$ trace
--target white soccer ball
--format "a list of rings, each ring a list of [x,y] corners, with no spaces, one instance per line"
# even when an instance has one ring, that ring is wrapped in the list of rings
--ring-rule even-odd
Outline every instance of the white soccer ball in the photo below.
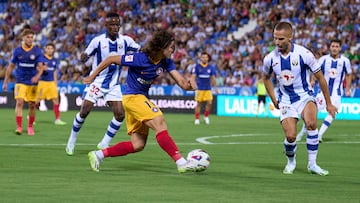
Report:
[[[191,151],[190,151],[187,156],[187,161],[189,162],[196,167],[196,172],[199,172],[204,171],[209,167],[210,163],[210,157],[208,153],[204,150],[200,149],[195,149]]]

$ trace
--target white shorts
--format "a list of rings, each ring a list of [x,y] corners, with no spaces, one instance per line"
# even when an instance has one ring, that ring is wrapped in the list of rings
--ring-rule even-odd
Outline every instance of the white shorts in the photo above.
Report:
[[[122,101],[122,95],[121,88],[120,84],[112,86],[110,89],[106,89],[99,87],[96,83],[92,83],[87,87],[85,88],[84,93],[85,93],[84,100],[87,100],[95,104],[100,98],[103,98],[106,104],[109,101]]]
[[[289,117],[298,119],[305,107],[308,102],[314,102],[315,104],[315,99],[313,96],[307,95],[309,96],[304,97],[300,100],[292,104],[285,104],[280,102],[279,105],[280,117],[280,121],[284,120],[285,118],[289,118]]]
[[[326,108],[326,104],[323,93],[321,92],[317,94],[316,99],[316,103],[317,105],[319,110],[325,110]],[[341,96],[340,96],[336,94],[330,97],[332,104],[339,110],[341,103]]]

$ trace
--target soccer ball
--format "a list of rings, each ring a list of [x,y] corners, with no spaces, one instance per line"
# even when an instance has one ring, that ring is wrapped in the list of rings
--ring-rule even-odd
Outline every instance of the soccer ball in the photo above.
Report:
[[[190,151],[187,156],[187,161],[191,163],[191,164],[195,166],[197,172],[205,171],[209,166],[210,162],[210,157],[208,153],[204,150],[200,149],[195,149],[191,151]]]

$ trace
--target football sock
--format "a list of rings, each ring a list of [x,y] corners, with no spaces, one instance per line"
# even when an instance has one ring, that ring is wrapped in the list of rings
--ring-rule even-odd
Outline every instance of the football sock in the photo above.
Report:
[[[132,141],[129,141],[125,142],[120,142],[108,148],[103,149],[98,151],[102,151],[103,155],[103,157],[109,157],[124,156],[130,153],[134,153],[135,151],[132,143],[130,142]],[[100,159],[100,156],[99,157]]]
[[[103,153],[102,150],[97,150],[99,151],[95,151],[96,156],[101,160],[103,160],[105,158]]]
[[[53,107],[53,109],[55,116],[56,121],[58,119],[60,119],[60,117],[59,104],[54,104]]]
[[[206,117],[208,117],[210,114],[211,113],[207,110],[205,110],[204,115]]]
[[[29,116],[28,125],[28,127],[33,127],[33,124],[35,120],[35,116]]]
[[[290,160],[288,161],[294,161],[295,159],[296,150],[297,148],[296,141],[292,142],[293,143],[288,142],[288,141],[285,137],[284,144],[284,149],[286,157]]]
[[[80,115],[80,113],[77,113],[74,119],[71,132],[71,138],[72,138],[76,139],[77,135],[81,128],[85,120],[85,118],[81,118]]]
[[[175,162],[183,157],[182,156],[179,152],[178,149],[178,148],[173,140],[169,135],[167,130],[160,131],[162,132],[157,133],[156,137],[157,141],[160,146]]]
[[[318,135],[318,130],[316,129],[314,130],[307,130],[308,133],[306,141],[308,153],[308,162],[309,166],[316,164],[316,159],[318,151],[319,142]]]
[[[200,113],[195,113],[195,119],[199,119],[200,117]]]
[[[17,127],[23,128],[22,127],[22,116],[16,116],[16,121]]]
[[[106,133],[103,138],[101,142],[104,146],[108,146],[110,142],[120,128],[122,124],[123,123],[118,121],[113,117],[111,121],[108,126]]]
[[[179,166],[186,164],[187,160],[186,162],[186,158],[185,160],[183,157],[181,158],[176,161],[176,165]]]
[[[334,119],[333,118],[331,115],[327,115],[322,124],[319,131],[319,137],[321,138],[322,136],[331,124]]]

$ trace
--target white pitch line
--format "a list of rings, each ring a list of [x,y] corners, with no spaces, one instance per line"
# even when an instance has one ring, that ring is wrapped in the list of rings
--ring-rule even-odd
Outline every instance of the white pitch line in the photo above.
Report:
[[[267,134],[233,134],[229,135],[215,136],[200,137],[195,140],[198,142],[192,143],[175,143],[178,145],[197,145],[201,144],[212,145],[274,145],[283,144],[283,142],[265,141],[255,141],[233,142],[211,142],[208,140],[213,139],[222,139],[232,137],[243,137],[266,136],[270,136]],[[3,143],[0,143],[0,146],[4,146],[23,147],[33,147],[38,146],[36,147],[47,146],[66,146],[66,143],[51,143],[47,144],[43,143],[31,143],[33,144],[27,143],[22,144],[16,143],[11,143],[7,144]],[[327,141],[323,143],[325,144],[360,144],[360,141],[356,140],[357,141]],[[92,143],[77,143],[76,146],[96,146],[96,144]],[[360,136],[360,135],[352,135],[345,134],[341,135],[336,135],[339,136]],[[156,145],[159,143],[147,143],[147,145]],[[304,142],[296,142],[299,144],[306,144],[305,140]]]
[[[275,142],[257,141],[237,142],[225,142],[217,143],[211,142],[208,140],[213,139],[221,139],[231,137],[244,137],[263,136],[269,136],[266,134],[230,134],[232,135],[214,136],[210,136],[197,138],[196,141],[202,144],[221,144],[225,145],[226,144],[233,145],[238,144],[236,145],[247,144],[283,144],[283,142]],[[329,144],[360,144],[360,141],[327,141],[324,143]],[[360,135],[351,135],[345,134],[347,135],[337,135],[340,136],[360,136]],[[301,144],[304,143],[304,144],[307,142],[298,142],[297,143]]]

